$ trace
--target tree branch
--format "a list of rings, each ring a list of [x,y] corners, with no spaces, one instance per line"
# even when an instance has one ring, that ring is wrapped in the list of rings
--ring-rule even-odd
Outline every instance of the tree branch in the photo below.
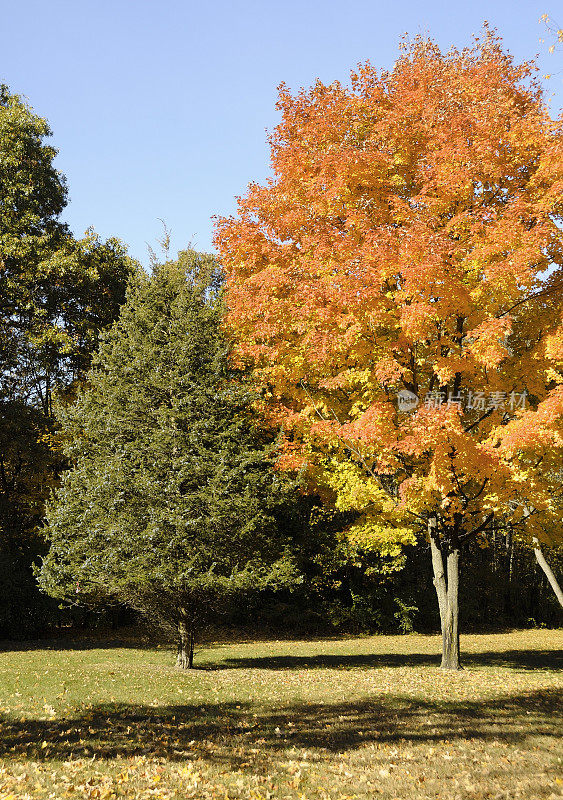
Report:
[[[471,531],[459,537],[460,541],[464,541],[469,538],[479,533],[486,528],[489,523],[494,519],[494,513],[491,513],[482,523]]]
[[[549,288],[536,293],[530,296],[519,301],[512,306],[508,309],[495,317],[499,319],[508,314],[513,310],[519,306],[533,299],[551,294],[552,292],[557,291],[563,289],[563,282]]]

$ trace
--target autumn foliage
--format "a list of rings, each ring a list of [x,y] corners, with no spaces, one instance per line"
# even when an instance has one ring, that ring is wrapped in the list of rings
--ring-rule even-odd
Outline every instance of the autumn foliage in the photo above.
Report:
[[[251,184],[235,218],[218,220],[216,239],[228,276],[228,325],[236,343],[236,357],[254,368],[270,414],[285,425],[287,466],[306,465],[312,481],[330,488],[339,507],[357,510],[362,515],[349,533],[364,547],[407,541],[429,525],[431,537],[445,558],[471,536],[483,536],[490,524],[508,526],[540,538],[559,536],[563,429],[563,251],[562,247],[563,175],[562,120],[550,116],[532,64],[515,64],[495,35],[486,29],[470,49],[443,54],[434,43],[418,38],[407,44],[391,72],[377,72],[368,62],[351,75],[350,87],[319,82],[294,96],[282,85],[278,104],[282,120],[271,137],[273,177],[263,186]],[[412,407],[398,406],[400,391]]]

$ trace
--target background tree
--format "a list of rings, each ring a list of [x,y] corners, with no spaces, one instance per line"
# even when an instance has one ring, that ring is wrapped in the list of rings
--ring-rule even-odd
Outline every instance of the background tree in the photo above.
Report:
[[[286,466],[309,465],[311,483],[330,487],[337,509],[361,512],[348,534],[368,547],[429,540],[443,636],[442,668],[459,668],[458,571],[460,548],[486,535],[494,523],[504,530],[509,524],[532,538],[560,537],[559,482],[553,479],[561,460],[563,395],[561,335],[563,166],[560,121],[550,119],[532,64],[515,65],[489,30],[469,49],[442,54],[434,43],[418,38],[407,46],[391,72],[379,73],[367,63],[351,76],[351,88],[319,83],[294,97],[282,86],[278,106],[283,116],[271,139],[273,176],[266,186],[251,185],[236,218],[219,220],[216,239],[228,277],[229,327],[237,343],[238,362],[253,365],[271,417],[287,426]]]
[[[52,595],[66,599],[108,592],[177,631],[179,667],[192,667],[195,634],[205,619],[238,596],[267,587],[289,586],[298,580],[286,537],[275,516],[292,497],[285,479],[274,470],[275,450],[271,435],[257,428],[251,409],[253,396],[227,364],[228,348],[220,331],[221,307],[219,292],[221,277],[215,260],[189,251],[182,253],[178,262],[157,266],[150,278],[140,274],[133,282],[119,320],[103,338],[100,353],[76,404],[62,413],[67,453],[73,464],[48,509],[48,535],[51,546],[40,573],[40,585]]]
[[[43,623],[40,607],[46,605],[36,590],[31,573],[31,562],[43,546],[36,529],[42,519],[44,503],[65,461],[57,445],[56,426],[52,412],[53,388],[70,393],[83,378],[97,344],[98,331],[115,319],[134,265],[118,240],[101,241],[91,230],[78,242],[59,218],[67,200],[66,182],[54,165],[56,150],[46,142],[51,134],[48,124],[5,86],[0,86],[0,551],[4,575],[0,583],[0,630],[4,635],[29,632]],[[13,573],[19,574],[19,591],[13,592]]]

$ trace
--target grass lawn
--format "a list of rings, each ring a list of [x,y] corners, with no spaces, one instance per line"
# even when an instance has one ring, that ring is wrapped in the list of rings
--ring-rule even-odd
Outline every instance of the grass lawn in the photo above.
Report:
[[[462,637],[465,671],[443,674],[438,668],[439,637],[422,636],[351,638],[320,641],[271,641],[214,645],[197,655],[198,670],[184,674],[175,669],[170,650],[91,646],[72,643],[0,651],[0,798],[240,798],[259,799],[432,798],[526,798],[558,798],[563,795],[561,703],[562,632],[541,630]]]

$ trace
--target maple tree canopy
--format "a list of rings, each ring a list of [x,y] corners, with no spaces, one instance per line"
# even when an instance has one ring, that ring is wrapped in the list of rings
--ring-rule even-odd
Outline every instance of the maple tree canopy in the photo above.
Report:
[[[562,119],[551,119],[533,64],[515,64],[494,33],[486,30],[469,49],[443,54],[435,44],[419,37],[407,45],[391,72],[378,72],[367,62],[352,74],[350,86],[320,83],[293,95],[282,85],[278,105],[282,119],[271,137],[273,177],[263,186],[251,184],[234,217],[217,220],[216,240],[228,278],[228,326],[236,344],[236,358],[254,367],[269,414],[285,426],[287,467],[307,464],[312,480],[333,490],[338,507],[359,510],[361,517],[348,533],[363,546],[391,547],[408,540],[432,515],[461,542],[494,520],[541,538],[560,536],[563,387],[563,255],[562,244],[563,174]],[[398,394],[407,399],[399,409]]]

